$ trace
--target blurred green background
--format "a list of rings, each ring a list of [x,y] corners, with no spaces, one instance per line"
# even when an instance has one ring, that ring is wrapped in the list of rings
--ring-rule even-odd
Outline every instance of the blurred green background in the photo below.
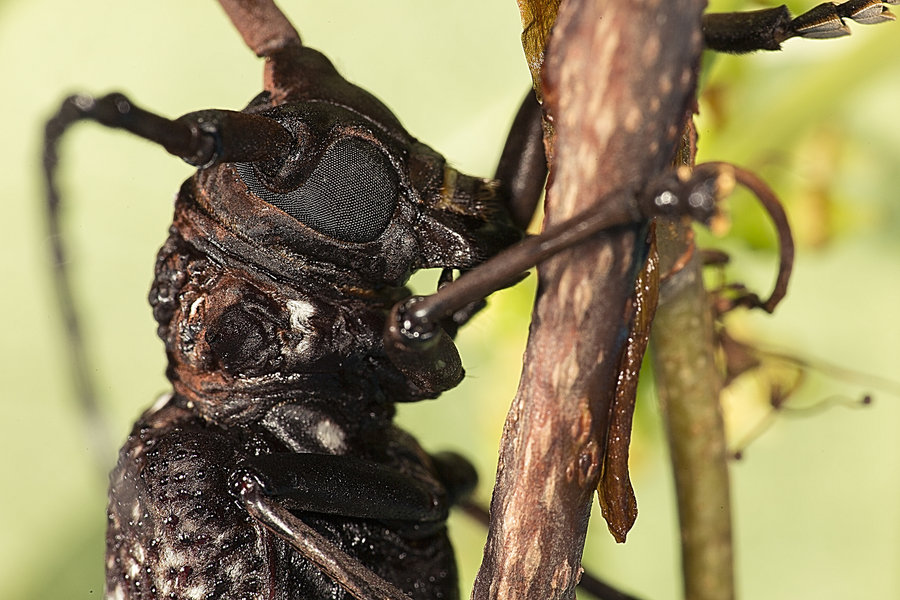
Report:
[[[0,0],[0,67],[6,91],[2,97],[2,163],[7,166],[4,203],[2,371],[0,557],[0,599],[101,597],[106,475],[93,456],[100,442],[86,431],[74,397],[52,293],[38,164],[43,122],[68,92],[122,90],[143,106],[173,117],[200,108],[240,108],[260,90],[261,64],[244,46],[214,2],[133,2]],[[800,244],[795,276],[788,299],[773,316],[737,316],[733,331],[781,350],[900,380],[900,129],[896,112],[900,91],[900,23],[854,28],[852,38],[827,42],[790,40],[783,53],[717,60],[711,67],[699,125],[701,158],[734,161],[759,172],[784,198]],[[900,598],[900,398],[875,390],[875,404],[863,411],[838,407],[807,418],[779,419],[733,467],[738,579],[741,598]],[[325,51],[346,75],[387,101],[412,133],[444,153],[458,168],[476,174],[490,175],[511,117],[529,81],[518,41],[518,15],[514,2],[452,2],[281,2],[308,44]],[[174,193],[191,169],[146,143],[93,125],[78,126],[63,147],[64,224],[77,293],[110,433],[120,445],[136,416],[166,389],[163,352],[146,301],[155,252],[166,236]],[[465,332],[460,343],[469,378],[439,401],[402,407],[400,419],[431,449],[454,447],[474,458],[485,482],[478,494],[487,502],[502,421],[515,391],[533,289],[530,282],[501,294]],[[631,465],[641,513],[626,545],[615,546],[598,516],[592,526],[584,561],[587,568],[650,600],[679,598],[676,510],[652,387],[645,385],[638,412]],[[751,202],[737,198],[732,205],[733,228],[727,238],[711,240],[734,254],[733,276],[767,291],[775,270],[768,225]],[[765,415],[764,377],[749,377],[725,400],[728,424],[736,439]],[[484,533],[461,516],[452,518],[465,590],[478,567]],[[813,374],[795,404],[870,391],[868,384],[849,384]],[[723,10],[746,3],[721,1],[712,7]],[[795,13],[812,5],[792,2]]]

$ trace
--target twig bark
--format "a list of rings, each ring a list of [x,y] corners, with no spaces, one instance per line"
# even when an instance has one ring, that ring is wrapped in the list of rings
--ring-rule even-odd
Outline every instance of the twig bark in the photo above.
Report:
[[[491,526],[482,567],[476,580],[473,598],[573,598],[593,492],[597,484],[624,333],[626,304],[644,248],[640,228],[623,228],[603,234],[539,267],[539,288],[519,391],[506,422],[491,513]],[[680,134],[683,115],[693,96],[701,44],[699,26],[703,0],[566,0],[562,3],[543,71],[545,110],[555,128],[545,228],[617,194],[634,193],[671,163]]]

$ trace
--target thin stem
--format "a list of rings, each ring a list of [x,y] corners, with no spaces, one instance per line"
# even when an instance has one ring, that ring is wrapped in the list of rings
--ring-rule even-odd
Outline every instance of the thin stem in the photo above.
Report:
[[[720,375],[716,367],[713,340],[713,319],[708,296],[703,284],[699,254],[694,252],[682,269],[667,279],[663,285],[654,324],[651,349],[661,410],[666,422],[677,495],[681,533],[685,597],[691,600],[731,600],[734,596],[733,558],[727,448],[719,398],[721,388]],[[657,242],[662,256],[675,257],[691,252],[692,237],[690,227],[681,222],[666,220],[657,225]]]

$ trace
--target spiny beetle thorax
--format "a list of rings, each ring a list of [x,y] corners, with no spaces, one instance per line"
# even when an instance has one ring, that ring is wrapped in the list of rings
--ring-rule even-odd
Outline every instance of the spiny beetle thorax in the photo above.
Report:
[[[215,245],[193,244],[190,228],[182,227],[186,192],[193,180],[184,185],[171,234],[159,253],[150,298],[161,339],[165,342],[169,363],[167,373],[176,391],[191,400],[202,414],[214,421],[251,418],[276,402],[300,401],[309,396],[328,395],[332,402],[358,403],[364,402],[373,406],[420,399],[415,390],[384,356],[381,337],[387,313],[392,304],[410,293],[403,287],[384,287],[377,292],[342,290],[312,274],[303,279],[284,282],[254,265],[227,254]]]

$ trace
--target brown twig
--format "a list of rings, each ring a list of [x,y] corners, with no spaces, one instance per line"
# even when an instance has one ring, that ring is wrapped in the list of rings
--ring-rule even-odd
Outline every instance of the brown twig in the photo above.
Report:
[[[598,482],[610,407],[624,335],[626,304],[632,290],[643,243],[639,228],[625,227],[601,235],[544,263],[538,270],[539,289],[520,387],[505,427],[491,512],[491,529],[472,598],[571,598],[580,573],[580,560],[594,489]],[[615,1],[567,0],[562,3],[543,71],[545,110],[556,127],[545,227],[561,222],[619,189],[642,189],[671,162],[680,133],[682,120],[694,90],[701,43],[699,24],[703,2],[692,0],[619,0]]]

